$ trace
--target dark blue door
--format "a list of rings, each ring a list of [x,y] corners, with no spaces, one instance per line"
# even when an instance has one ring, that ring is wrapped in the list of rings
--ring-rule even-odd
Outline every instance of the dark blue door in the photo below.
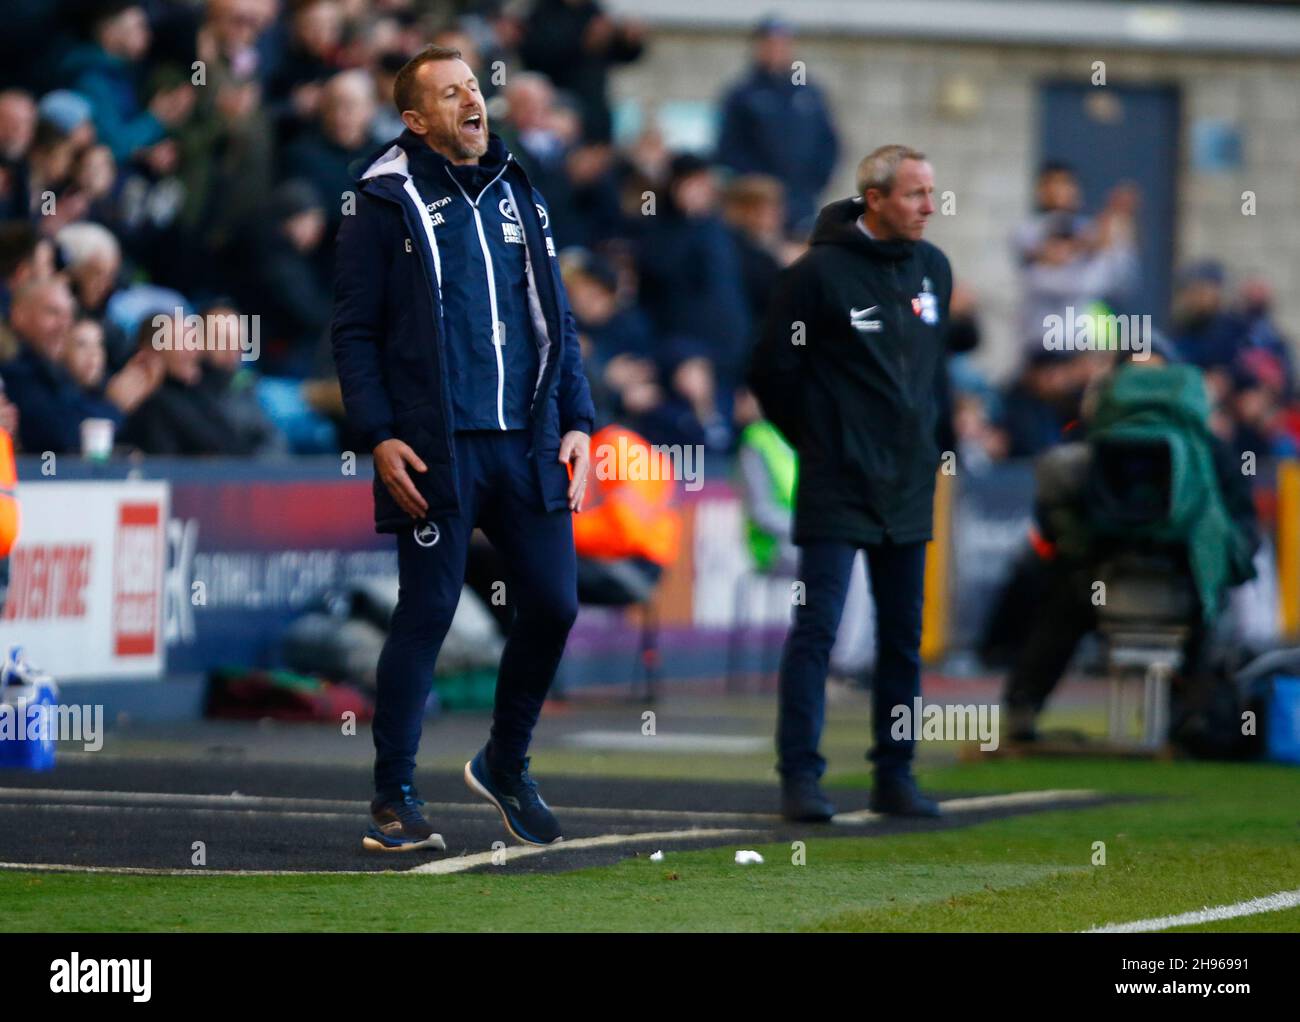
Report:
[[[1177,88],[1049,82],[1040,87],[1040,159],[1065,161],[1075,168],[1082,186],[1085,213],[1095,214],[1104,204],[1111,189],[1123,182],[1133,182],[1140,194],[1137,223],[1141,278],[1128,306],[1117,312],[1152,315],[1156,328],[1166,329],[1170,304],[1175,222],[1176,180],[1179,148],[1180,100]]]

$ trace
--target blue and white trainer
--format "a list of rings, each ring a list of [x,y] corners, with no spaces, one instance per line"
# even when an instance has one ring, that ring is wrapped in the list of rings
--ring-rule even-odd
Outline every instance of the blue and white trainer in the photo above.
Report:
[[[412,785],[403,785],[400,798],[375,797],[370,806],[372,822],[363,839],[363,848],[372,851],[405,852],[424,849],[444,852],[446,847],[444,839],[433,828],[420,809],[424,803],[417,796]]]
[[[488,766],[485,747],[464,767],[464,778],[468,787],[497,808],[508,831],[519,841],[535,845],[547,845],[563,840],[558,822],[541,796],[529,774],[529,757],[523,759],[520,769],[513,771],[494,770]]]

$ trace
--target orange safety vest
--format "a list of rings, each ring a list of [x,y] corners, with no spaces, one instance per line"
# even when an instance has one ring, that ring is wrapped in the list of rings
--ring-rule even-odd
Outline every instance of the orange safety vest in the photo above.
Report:
[[[12,439],[7,431],[0,429],[0,557],[7,557],[18,537],[21,522],[16,490],[17,479]]]
[[[682,529],[681,516],[675,507],[676,489],[671,458],[653,449],[643,437],[622,426],[610,425],[594,434],[591,444],[591,463],[583,512],[572,517],[577,554],[589,558],[610,559],[641,556],[663,566],[674,562],[679,554]]]

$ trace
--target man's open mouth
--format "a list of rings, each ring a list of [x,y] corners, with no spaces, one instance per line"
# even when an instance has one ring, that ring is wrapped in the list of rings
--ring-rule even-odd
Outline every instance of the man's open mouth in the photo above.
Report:
[[[482,129],[482,115],[479,113],[474,113],[465,118],[462,122],[462,129],[474,133],[479,133]]]

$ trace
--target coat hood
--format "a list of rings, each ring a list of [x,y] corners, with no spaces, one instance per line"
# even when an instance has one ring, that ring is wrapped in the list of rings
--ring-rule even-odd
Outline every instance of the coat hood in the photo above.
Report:
[[[878,241],[868,237],[855,222],[863,215],[864,205],[862,198],[856,196],[830,203],[821,210],[813,229],[810,245],[828,244],[843,246],[857,251],[875,260],[898,262],[910,258],[918,243],[906,240]]]

